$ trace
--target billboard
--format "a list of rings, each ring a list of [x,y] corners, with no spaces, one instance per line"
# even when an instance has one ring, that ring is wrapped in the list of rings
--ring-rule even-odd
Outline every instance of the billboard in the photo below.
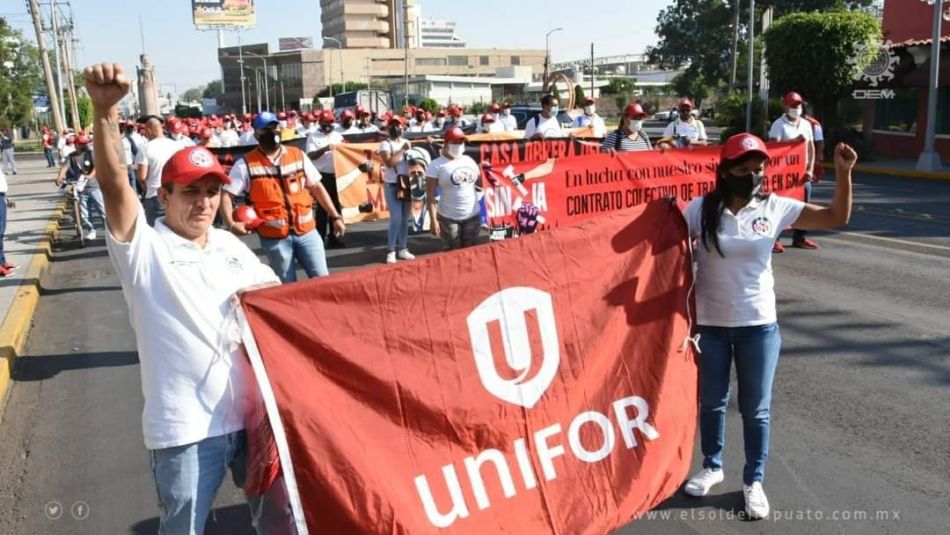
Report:
[[[313,37],[293,37],[291,38],[280,38],[278,43],[280,51],[287,51],[303,49],[310,49],[314,48]]]
[[[253,0],[192,0],[194,24],[199,27],[252,27],[255,23],[255,13]]]

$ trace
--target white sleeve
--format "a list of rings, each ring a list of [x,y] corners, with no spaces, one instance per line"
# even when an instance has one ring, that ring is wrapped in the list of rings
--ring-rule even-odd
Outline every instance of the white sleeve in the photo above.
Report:
[[[700,238],[701,226],[702,208],[704,200],[704,197],[700,196],[695,198],[690,201],[684,210],[683,214],[687,224],[690,238]]]
[[[814,139],[811,123],[804,119],[800,119],[800,126],[799,128],[800,134],[805,140],[813,141]]]
[[[306,139],[305,148],[304,152],[307,154],[314,151],[318,150],[316,143],[312,135],[308,135]]]
[[[232,195],[238,196],[246,193],[249,189],[249,173],[246,161],[243,157],[236,161],[229,172],[229,176],[231,183],[224,186],[223,189]]]
[[[524,138],[529,139],[534,136],[537,131],[537,125],[539,121],[538,117],[536,117],[528,120],[525,126],[525,131]]]
[[[391,154],[393,151],[392,143],[391,140],[385,140],[379,144],[378,154],[386,153]]]
[[[769,196],[769,202],[774,203],[774,210],[778,215],[780,220],[778,225],[773,230],[776,238],[786,228],[792,225],[800,216],[805,206],[804,202],[788,197],[773,194]]]
[[[427,179],[438,180],[439,174],[443,163],[440,158],[432,162],[427,168],[426,175]]]
[[[777,120],[772,123],[769,133],[769,140],[772,141],[776,140],[781,141],[783,137],[782,126],[781,128],[780,120]]]
[[[674,134],[674,127],[675,123],[671,121],[666,127],[663,133],[662,137],[672,137]]]
[[[133,164],[137,166],[147,164],[147,149],[148,145],[147,144],[140,147],[138,151],[135,155],[133,160]]]
[[[702,122],[697,120],[697,140],[708,140],[705,128]]]
[[[305,184],[307,188],[311,188],[321,183],[322,177],[315,167],[312,161],[309,158],[303,157],[303,166],[306,179]]]
[[[131,239],[127,242],[120,242],[113,236],[106,221],[106,243],[109,256],[121,283],[124,288],[149,284],[151,266],[154,266],[155,248],[161,239],[155,230],[147,224],[144,209],[140,205],[133,228]]]

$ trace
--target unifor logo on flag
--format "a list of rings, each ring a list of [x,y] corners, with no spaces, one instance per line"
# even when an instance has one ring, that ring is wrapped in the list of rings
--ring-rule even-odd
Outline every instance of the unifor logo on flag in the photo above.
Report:
[[[475,362],[483,385],[491,394],[504,401],[530,408],[537,403],[554,378],[559,363],[560,355],[556,322],[551,297],[548,293],[533,288],[518,287],[506,289],[493,294],[484,301],[468,316],[467,320]],[[509,379],[502,376],[497,368],[493,348],[493,331],[497,328],[496,340],[503,349],[505,364],[519,375]],[[533,332],[540,341],[541,351],[537,357],[533,354],[531,340]],[[535,369],[531,365],[536,362],[540,363]],[[534,376],[530,376],[532,369],[536,372]]]
[[[692,456],[697,413],[697,373],[695,357],[683,342],[689,335],[691,264],[686,224],[676,205],[663,200],[577,224],[502,242],[418,259],[412,263],[358,271],[247,293],[242,298],[244,340],[263,402],[254,404],[249,414],[266,415],[248,422],[249,466],[259,470],[244,488],[251,494],[285,482],[299,533],[488,535],[493,533],[597,535],[614,531],[671,496],[686,478]]]

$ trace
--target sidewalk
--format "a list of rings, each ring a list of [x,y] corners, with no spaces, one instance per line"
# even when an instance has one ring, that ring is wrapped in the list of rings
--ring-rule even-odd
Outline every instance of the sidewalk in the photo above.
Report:
[[[13,276],[0,278],[0,317],[4,318],[0,326],[0,412],[6,399],[6,392],[12,372],[15,358],[22,349],[39,298],[40,276],[49,267],[51,237],[56,225],[63,196],[53,185],[56,169],[47,168],[44,160],[18,158],[18,175],[6,175],[9,186],[7,197],[16,203],[16,207],[9,210],[4,245],[7,260],[18,266]]]
[[[950,167],[946,167],[944,171],[936,172],[916,171],[916,160],[906,159],[878,159],[867,162],[860,161],[855,165],[854,172],[859,173],[875,174],[950,182]],[[834,164],[826,161],[823,165],[827,169],[834,170]]]

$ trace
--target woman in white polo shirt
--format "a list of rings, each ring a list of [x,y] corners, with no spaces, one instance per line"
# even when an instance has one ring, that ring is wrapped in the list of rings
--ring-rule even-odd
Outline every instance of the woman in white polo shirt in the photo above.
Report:
[[[697,266],[695,281],[700,355],[700,426],[703,468],[686,483],[685,493],[704,497],[715,484],[723,480],[723,458],[726,408],[728,404],[730,367],[734,359],[738,378],[738,403],[743,422],[746,461],[743,474],[745,509],[750,518],[766,518],[770,507],[762,485],[769,444],[771,390],[781,343],[776,317],[774,282],[771,266],[771,248],[779,233],[791,223],[797,228],[817,230],[837,227],[848,223],[851,210],[851,172],[857,156],[851,147],[840,143],[835,150],[836,190],[831,206],[823,207],[776,195],[760,194],[768,153],[763,141],[752,134],[739,134],[728,139],[723,147],[715,191],[690,202],[684,212],[691,238],[695,240],[694,255]]]
[[[427,170],[427,205],[429,213],[431,230],[434,235],[441,237],[450,250],[477,245],[481,225],[480,204],[476,186],[480,178],[480,168],[472,158],[464,154],[467,139],[462,129],[454,126],[444,133],[445,144],[440,157],[433,161]],[[436,186],[441,191],[436,210]]]

